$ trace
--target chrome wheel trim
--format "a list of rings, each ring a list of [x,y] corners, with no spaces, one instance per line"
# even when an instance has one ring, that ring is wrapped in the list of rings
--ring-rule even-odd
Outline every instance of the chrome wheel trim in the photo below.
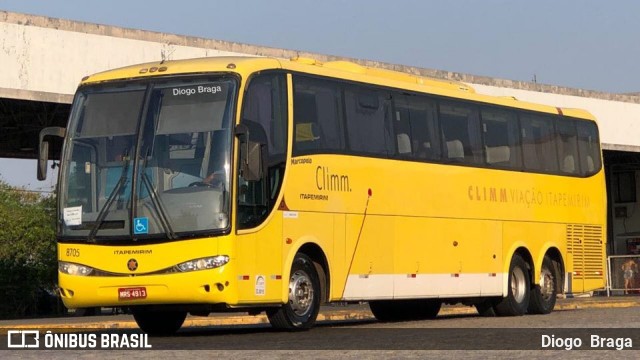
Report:
[[[312,309],[314,293],[313,284],[308,274],[302,270],[298,270],[291,276],[289,286],[289,301],[292,311],[298,316],[304,316]]]
[[[515,267],[511,273],[511,279],[510,284],[511,288],[511,292],[514,299],[519,304],[523,302],[527,293],[526,284],[526,280],[525,275],[523,271],[520,267]]]
[[[554,293],[554,289],[555,285],[553,276],[551,272],[547,267],[543,267],[541,271],[539,282],[541,296],[544,301],[549,301]]]

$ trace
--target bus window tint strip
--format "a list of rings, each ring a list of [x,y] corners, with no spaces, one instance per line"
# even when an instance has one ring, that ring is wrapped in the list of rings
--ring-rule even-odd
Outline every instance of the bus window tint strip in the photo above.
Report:
[[[470,101],[397,91],[385,88],[295,74],[294,79],[294,156],[318,153],[327,153],[371,156],[371,157],[443,163],[568,176],[590,176],[602,169],[598,133],[595,122],[513,108],[485,105]]]

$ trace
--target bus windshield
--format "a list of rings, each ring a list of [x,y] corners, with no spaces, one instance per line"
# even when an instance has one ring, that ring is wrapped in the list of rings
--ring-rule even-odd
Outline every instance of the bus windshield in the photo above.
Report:
[[[102,239],[119,240],[134,238],[156,237],[173,239],[223,230],[229,226],[230,145],[236,83],[230,78],[207,78],[87,87],[81,89],[76,97],[69,125],[69,133],[61,166],[60,209],[60,235],[64,237],[80,237],[93,241]]]

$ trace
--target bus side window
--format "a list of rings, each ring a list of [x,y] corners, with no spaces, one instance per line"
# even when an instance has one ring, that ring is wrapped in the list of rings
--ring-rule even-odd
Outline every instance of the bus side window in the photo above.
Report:
[[[393,94],[394,103],[393,126],[396,136],[398,156],[402,158],[408,158],[432,160],[436,160],[440,158],[439,143],[436,120],[436,107],[434,101],[424,96],[401,94]]]
[[[361,153],[390,156],[394,154],[395,141],[391,140],[390,126],[389,122],[390,108],[387,101],[381,92],[368,89],[364,89],[354,86],[349,86],[345,90],[346,123],[349,147],[350,150],[356,153]]]
[[[477,109],[467,104],[449,101],[440,103],[439,112],[439,118],[443,136],[444,149],[447,153],[446,157],[452,160],[460,159],[462,162],[470,164],[479,164],[483,163],[483,151],[481,146],[480,131],[480,121]],[[461,143],[464,157],[461,157],[459,146]]]
[[[320,153],[330,151],[341,152],[344,148],[343,127],[341,119],[341,110],[339,106],[339,100],[340,96],[337,84],[329,81],[309,78],[297,75],[293,77],[294,83],[294,139],[293,152],[294,156],[307,153]]]
[[[574,174],[580,173],[577,143],[577,138],[575,122],[571,120],[561,119],[556,122],[558,139],[557,140],[559,158],[561,171],[565,173]]]
[[[332,150],[340,150],[344,149],[344,145],[342,125],[340,110],[338,106],[338,99],[339,97],[336,85],[325,88],[318,89],[316,93],[317,115],[320,135],[322,136],[322,148]]]
[[[321,139],[317,116],[318,110],[316,103],[316,98],[314,94],[296,93],[294,97],[294,119],[296,119],[295,128],[295,145],[298,150],[317,150],[321,148]]]
[[[411,129],[411,109],[401,106],[404,105],[400,101],[396,101],[395,114],[393,123],[396,136],[397,151],[398,157],[413,157],[413,153],[414,151],[412,141],[413,135]]]
[[[581,165],[582,173],[584,175],[594,175],[601,167],[600,149],[597,128],[595,123],[584,121],[577,121],[578,142]]]
[[[488,165],[514,169],[521,169],[521,164],[520,143],[517,118],[514,112],[498,109],[490,109],[484,108],[481,112],[483,132],[483,137],[485,149],[485,160]]]
[[[558,164],[559,164],[555,139],[556,138],[553,124],[550,118],[525,114],[521,114],[520,118],[521,122],[524,163],[526,170],[549,172],[553,173],[559,170]]]

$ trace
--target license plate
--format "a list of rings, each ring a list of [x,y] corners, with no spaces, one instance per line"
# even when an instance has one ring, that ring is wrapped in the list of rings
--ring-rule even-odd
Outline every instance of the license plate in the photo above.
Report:
[[[132,288],[119,288],[118,291],[118,296],[119,300],[128,300],[143,299],[147,297],[146,287],[134,287]]]

